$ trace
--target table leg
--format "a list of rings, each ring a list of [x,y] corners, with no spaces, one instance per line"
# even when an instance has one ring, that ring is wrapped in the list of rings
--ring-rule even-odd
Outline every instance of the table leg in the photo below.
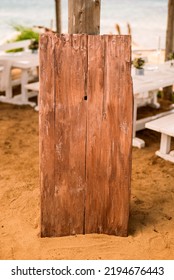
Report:
[[[21,100],[24,104],[25,103],[28,101],[27,93],[27,89],[25,89],[25,86],[28,82],[28,71],[27,69],[23,69],[22,71],[21,80]]]
[[[134,100],[134,108],[133,123],[133,137],[136,137],[136,127],[137,113],[137,101],[135,97]]]
[[[136,130],[137,114],[137,101],[135,97],[134,99],[134,108],[133,123],[133,140],[132,145],[135,147],[142,148],[146,145],[145,144],[144,140],[141,139],[136,137]]]
[[[161,135],[160,150],[156,152],[156,156],[157,155],[162,158],[166,160],[170,161],[174,163],[174,151],[170,151],[171,145],[171,136],[169,136],[165,134],[162,133]]]
[[[160,153],[164,154],[168,154],[170,151],[171,140],[171,136],[169,136],[165,134],[162,133],[161,136],[160,149]]]
[[[158,90],[153,90],[155,91],[150,91],[149,94],[152,94],[152,101],[149,105],[153,108],[157,108],[156,109],[160,108],[160,104],[157,99]]]

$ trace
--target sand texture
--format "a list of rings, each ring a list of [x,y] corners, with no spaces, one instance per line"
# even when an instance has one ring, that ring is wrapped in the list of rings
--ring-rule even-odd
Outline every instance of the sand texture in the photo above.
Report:
[[[138,133],[138,136],[146,141],[146,147],[143,149],[133,148],[132,178],[131,195],[131,211],[129,227],[129,236],[123,238],[112,236],[94,234],[55,238],[40,238],[40,193],[39,189],[38,128],[38,113],[29,107],[22,107],[0,103],[0,216],[0,259],[94,259],[174,259],[174,164],[165,161],[155,156],[155,152],[159,147],[160,135],[149,130],[145,130]],[[142,107],[141,114],[145,113]]]

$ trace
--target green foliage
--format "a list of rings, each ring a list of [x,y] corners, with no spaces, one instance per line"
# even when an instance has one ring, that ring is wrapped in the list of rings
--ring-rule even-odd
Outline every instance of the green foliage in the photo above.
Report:
[[[23,48],[18,48],[14,49],[5,51],[8,53],[21,52],[25,49]]]
[[[33,39],[38,42],[39,40],[39,33],[34,31],[32,28],[27,27],[19,25],[13,25],[13,28],[17,31],[21,33],[18,35],[17,36],[15,39],[16,40],[12,40],[15,41],[13,42],[18,41],[30,39]]]
[[[13,28],[17,31],[21,33],[14,39],[10,41],[7,42],[11,43],[9,42],[15,42],[25,40],[32,39],[31,49],[36,49],[38,48],[39,37],[39,33],[34,31],[32,28],[27,27],[19,25],[13,25]],[[14,49],[6,51],[7,52],[11,53],[14,52],[20,52],[24,50],[23,48],[16,48],[18,49]],[[33,43],[34,41],[34,45]],[[37,48],[36,47],[37,45]]]
[[[145,60],[141,58],[135,58],[132,63],[134,67],[138,69],[142,69],[145,63]]]

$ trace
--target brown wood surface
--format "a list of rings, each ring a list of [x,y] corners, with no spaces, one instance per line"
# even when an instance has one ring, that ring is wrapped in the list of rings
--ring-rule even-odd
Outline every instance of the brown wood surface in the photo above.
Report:
[[[86,104],[84,101],[85,92],[84,79],[84,73],[86,72],[87,62],[86,51],[87,53],[86,42],[87,38],[86,35],[79,35],[71,36],[67,35],[61,36],[57,36],[53,34],[41,36],[41,47],[43,41],[47,39],[48,43],[47,55],[44,59],[41,53],[41,61],[47,70],[44,72],[40,71],[46,75],[40,77],[45,87],[45,80],[55,89],[50,93],[53,99],[42,105],[41,112],[41,118],[46,119],[53,131],[51,131],[49,141],[44,136],[46,131],[42,129],[44,124],[42,120],[41,127],[41,138],[50,152],[48,156],[47,164],[41,163],[43,172],[45,174],[44,178],[41,182],[42,186],[42,224],[44,224],[42,231],[42,236],[50,236],[69,235],[79,233],[83,233],[84,223],[84,199],[86,182],[85,167],[86,133]],[[45,184],[48,174],[52,180],[50,185]],[[54,73],[50,74],[49,68],[53,63]],[[41,146],[41,154],[44,158],[45,151]],[[45,90],[42,84],[41,91],[41,96]],[[49,56],[52,62],[46,59]]]
[[[55,71],[57,79],[55,79],[55,94],[56,98],[55,103],[55,182],[55,200],[54,204],[55,210],[55,231],[61,235],[70,235],[79,233],[83,233],[84,221],[84,207],[86,180],[85,175],[86,130],[86,104],[84,101],[85,92],[84,81],[84,76],[87,65],[87,60],[86,35],[76,35],[72,36],[66,35],[57,40],[58,45],[55,52]]]
[[[174,0],[168,0],[168,16],[167,23],[166,40],[166,47],[165,56],[165,60],[166,60],[170,59],[168,57],[170,53],[174,51]]]
[[[132,89],[130,73],[130,36],[90,36],[88,42],[88,62],[89,68],[88,72],[89,76],[88,87],[88,124],[87,137],[88,141],[87,146],[87,174],[86,219],[86,233],[97,232],[126,236],[127,234],[129,211],[130,189],[131,157],[132,129]]]
[[[100,0],[75,0],[77,1],[72,0],[68,0],[68,33],[73,34],[85,33],[86,34],[99,34],[100,32]]]
[[[168,59],[169,61],[169,54],[173,52],[174,50],[174,0],[168,0],[168,14],[167,23],[166,40],[165,57],[166,62]],[[163,89],[163,99],[170,100],[172,100],[173,88],[172,86],[168,86]]]
[[[55,77],[54,74],[54,44],[49,36],[42,36],[40,43],[40,89],[39,100],[40,104],[39,115],[40,139],[39,138],[40,162],[40,174],[41,196],[41,236],[50,236],[54,235],[54,214],[55,216],[54,207],[54,199],[55,177],[55,148],[54,150],[55,142],[55,128],[54,124],[55,116],[55,100],[54,91],[55,93],[54,82]]]
[[[55,0],[55,7],[56,21],[56,32],[60,34],[61,32],[61,18],[62,20],[61,14],[62,16],[61,7],[61,0]]]
[[[131,168],[132,120],[132,85],[130,71],[131,60],[130,53],[130,36],[107,35],[103,36],[73,35],[57,35],[49,33],[41,36],[40,47],[41,55],[40,96],[40,138],[41,182],[41,236],[61,236],[82,233],[103,233],[126,236],[128,228]]]

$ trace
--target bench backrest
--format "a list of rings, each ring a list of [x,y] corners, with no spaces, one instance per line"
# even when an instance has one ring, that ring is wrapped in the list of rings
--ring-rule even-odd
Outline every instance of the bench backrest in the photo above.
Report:
[[[15,49],[20,48],[24,48],[24,50],[28,49],[28,45],[29,46],[31,42],[30,38],[29,40],[25,40],[9,43],[5,43],[7,44],[0,45],[0,51],[6,51]]]

